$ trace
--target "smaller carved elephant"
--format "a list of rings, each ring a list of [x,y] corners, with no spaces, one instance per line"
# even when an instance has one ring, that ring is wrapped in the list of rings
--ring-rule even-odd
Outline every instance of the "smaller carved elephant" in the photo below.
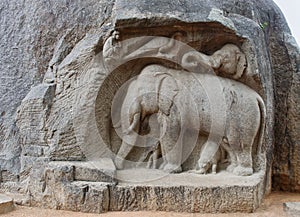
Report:
[[[218,165],[221,161],[221,156],[220,151],[217,151],[214,157],[208,162],[199,162],[198,160],[198,165],[197,163],[198,168],[196,168],[196,173],[203,174],[205,174],[209,169],[211,166],[211,170],[212,174],[216,174],[217,170],[217,167]]]
[[[182,66],[190,71],[197,72],[199,68],[199,64],[201,64],[203,69],[203,64],[207,64],[210,67],[214,69],[217,74],[223,77],[227,77],[236,80],[242,77],[243,73],[244,73],[247,66],[246,56],[236,45],[232,44],[226,44],[220,49],[215,52],[210,56],[209,56],[197,51],[192,51],[185,54],[182,59]]]
[[[204,174],[205,174],[210,171],[211,171],[212,174],[216,174],[219,164],[224,163],[226,160],[226,155],[225,151],[221,146],[217,151],[212,158],[208,159],[199,159],[197,163],[196,168],[195,170],[190,170],[189,173]]]

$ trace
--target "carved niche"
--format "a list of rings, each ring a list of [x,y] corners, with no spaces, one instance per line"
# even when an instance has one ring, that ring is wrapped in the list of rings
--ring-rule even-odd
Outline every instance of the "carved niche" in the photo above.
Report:
[[[260,83],[256,80],[247,56],[243,49],[243,39],[225,32],[223,38],[211,34],[201,35],[192,31],[172,30],[170,35],[154,36],[144,36],[140,33],[135,33],[135,37],[131,37],[126,32],[122,34],[117,31],[112,32],[111,36],[107,39],[103,47],[103,61],[108,75],[101,87],[96,102],[96,120],[98,129],[105,146],[111,151],[111,155],[118,170],[137,168],[159,169],[168,173],[176,173],[187,172],[201,174],[227,171],[236,175],[245,176],[251,175],[264,167],[265,160],[263,147],[266,112],[264,101],[261,95],[262,89]]]

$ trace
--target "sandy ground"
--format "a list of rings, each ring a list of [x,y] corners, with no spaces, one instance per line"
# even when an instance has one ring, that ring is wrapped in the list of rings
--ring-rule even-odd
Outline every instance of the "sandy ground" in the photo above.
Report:
[[[57,216],[68,217],[94,217],[98,216],[105,217],[123,217],[127,216],[134,217],[155,217],[159,216],[172,217],[238,217],[242,216],[249,217],[275,217],[279,216],[282,217],[286,216],[283,210],[283,202],[300,202],[300,194],[284,193],[275,192],[268,196],[264,201],[261,207],[254,213],[247,214],[243,213],[227,214],[193,214],[185,213],[163,212],[112,212],[101,214],[94,214],[78,213],[66,211],[48,210],[36,208],[22,207],[18,206],[15,211],[7,214],[1,215],[1,217],[53,217]]]

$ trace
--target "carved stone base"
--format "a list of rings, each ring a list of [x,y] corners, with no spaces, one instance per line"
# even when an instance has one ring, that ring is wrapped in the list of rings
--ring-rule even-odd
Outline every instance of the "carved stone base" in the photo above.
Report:
[[[227,172],[220,172],[216,174],[200,175],[186,172],[178,174],[169,174],[160,170],[150,169],[140,169],[120,170],[116,171],[110,159],[103,159],[100,164],[93,163],[67,162],[52,162],[47,165],[44,171],[46,175],[39,180],[34,180],[41,184],[41,189],[35,187],[36,183],[32,183],[30,202],[31,205],[45,208],[59,209],[95,213],[101,213],[111,211],[168,211],[198,213],[250,212],[254,212],[260,205],[264,194],[264,175],[261,173],[256,173],[251,176],[243,177],[233,175]],[[90,181],[87,177],[93,177]]]
[[[121,180],[126,180],[125,182],[120,181],[118,185],[112,187],[110,198],[110,211],[139,211],[143,210],[152,211],[168,211],[198,213],[213,213],[236,212],[254,212],[259,206],[262,200],[263,194],[263,174],[256,174],[246,177],[235,176],[226,172],[219,173],[215,175],[200,175],[187,173],[175,174],[165,174],[161,171],[157,170],[125,170],[117,172],[117,178]]]

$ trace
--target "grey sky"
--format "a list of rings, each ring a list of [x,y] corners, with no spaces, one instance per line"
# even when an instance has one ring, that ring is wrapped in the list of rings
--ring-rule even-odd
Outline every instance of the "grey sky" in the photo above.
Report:
[[[291,30],[293,35],[297,41],[297,42],[300,47],[300,0],[274,0],[275,3],[280,7],[283,12]]]

